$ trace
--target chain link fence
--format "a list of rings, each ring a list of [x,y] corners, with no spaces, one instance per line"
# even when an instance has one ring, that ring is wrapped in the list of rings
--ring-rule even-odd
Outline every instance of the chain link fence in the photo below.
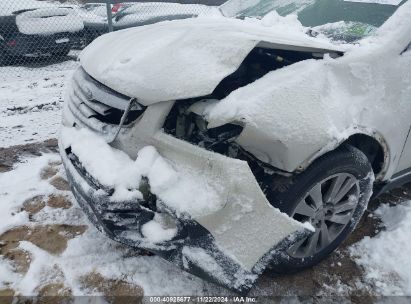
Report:
[[[13,70],[8,67],[36,68],[54,64],[60,62],[71,60],[75,61],[80,51],[98,37],[108,32],[170,20],[187,18],[203,14],[211,13],[213,8],[225,2],[224,0],[183,1],[173,0],[142,1],[118,0],[97,0],[93,1],[81,0],[0,0],[0,67],[7,67],[7,73]]]

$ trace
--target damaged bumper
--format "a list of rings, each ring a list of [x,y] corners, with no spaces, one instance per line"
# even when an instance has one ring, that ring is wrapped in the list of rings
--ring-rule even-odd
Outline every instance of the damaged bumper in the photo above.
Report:
[[[43,55],[51,53],[57,53],[61,52],[79,42],[79,36],[75,34],[71,33],[60,33],[46,36],[38,35],[27,35],[18,33],[16,36],[14,36],[5,47],[5,51],[10,55],[15,56],[34,56]]]
[[[73,159],[67,149],[63,149],[60,142],[61,155],[68,179],[74,196],[93,224],[102,232],[114,240],[132,247],[148,250],[159,255],[189,272],[240,292],[247,292],[257,278],[257,274],[245,270],[236,262],[228,257],[219,249],[210,233],[195,221],[186,220],[178,222],[178,231],[174,238],[164,243],[155,244],[145,241],[140,227],[153,219],[156,213],[143,205],[148,202],[142,202],[138,205],[133,201],[113,205],[110,200],[110,194],[97,188],[89,179],[88,174]],[[209,263],[204,266],[204,261]]]
[[[247,162],[209,151],[163,132],[163,124],[174,102],[156,103],[135,114],[139,117],[121,131],[116,141],[109,145],[101,138],[110,138],[115,125],[107,123],[113,110],[109,106],[120,110],[128,100],[79,73],[74,78],[73,92],[69,92],[63,116],[64,129],[70,130],[83,129],[92,130],[91,137],[79,143],[79,139],[62,132],[59,143],[62,158],[73,193],[92,222],[102,231],[115,240],[133,247],[142,248],[157,253],[185,270],[239,292],[247,292],[268,263],[274,259],[278,259],[290,244],[310,233],[305,226],[282,213],[268,202]],[[133,166],[133,160],[138,159],[138,152],[147,146],[152,146],[175,175],[171,189],[164,188],[155,181],[167,179],[166,172],[155,170],[146,175],[139,187],[142,197],[124,201],[113,200],[113,190],[105,186],[86,169],[76,153],[76,148],[81,147],[87,158],[95,147],[91,145],[83,148],[98,136],[102,141],[96,146],[123,151],[130,159],[129,166]],[[147,236],[142,229],[146,224],[161,217],[167,227],[175,230],[174,237],[159,241]],[[114,174],[122,174],[123,167],[116,167]],[[93,153],[98,158],[101,153]]]
[[[240,293],[247,293],[266,266],[267,263],[278,256],[294,242],[301,237],[305,237],[309,232],[296,225],[290,234],[281,238],[276,242],[261,244],[247,241],[251,238],[261,240],[260,236],[264,231],[257,232],[261,223],[258,212],[251,222],[246,219],[238,221],[245,229],[229,232],[233,227],[226,226],[226,232],[219,231],[217,226],[211,227],[213,223],[229,215],[229,211],[221,211],[221,215],[214,215],[217,219],[209,220],[203,219],[199,221],[185,217],[181,218],[173,217],[177,227],[177,232],[171,240],[155,244],[145,239],[141,227],[160,213],[151,204],[150,194],[136,204],[135,201],[113,203],[110,199],[110,189],[103,189],[88,173],[69,149],[65,148],[60,140],[59,145],[63,162],[72,191],[76,199],[92,223],[101,231],[114,240],[132,247],[145,249],[159,255],[188,272],[211,281]],[[245,266],[243,257],[249,254],[251,258],[257,247],[262,248],[271,247],[259,257],[252,267]],[[274,217],[272,222],[267,224],[277,231],[283,230]],[[231,218],[227,218],[225,222],[229,223]],[[239,255],[235,252],[243,252]],[[207,229],[214,230],[213,233]]]

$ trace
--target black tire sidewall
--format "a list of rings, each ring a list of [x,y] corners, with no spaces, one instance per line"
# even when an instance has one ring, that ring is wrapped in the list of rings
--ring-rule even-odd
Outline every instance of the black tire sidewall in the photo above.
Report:
[[[278,207],[281,211],[291,215],[299,203],[305,196],[308,191],[317,183],[333,175],[340,173],[348,173],[353,175],[359,180],[360,192],[360,199],[358,204],[349,223],[335,240],[328,246],[314,256],[302,259],[294,258],[290,256],[286,253],[282,253],[281,257],[276,259],[270,266],[271,270],[277,273],[287,273],[299,271],[317,264],[337,248],[355,228],[367,207],[367,205],[372,193],[372,187],[374,176],[371,166],[366,156],[359,150],[350,146],[344,146],[331,153],[325,155],[313,163],[309,168],[294,179],[292,184],[287,191],[276,195],[278,202]]]

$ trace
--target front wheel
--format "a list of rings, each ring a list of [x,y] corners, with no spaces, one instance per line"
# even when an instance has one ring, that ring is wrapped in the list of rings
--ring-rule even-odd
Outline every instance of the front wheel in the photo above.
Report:
[[[338,247],[354,229],[360,220],[366,208],[371,195],[374,176],[371,165],[365,155],[359,150],[350,146],[344,146],[322,157],[313,163],[308,169],[293,180],[287,191],[273,195],[273,201],[279,202],[274,204],[279,209],[300,222],[309,222],[315,228],[315,232],[308,237],[295,243],[285,252],[281,258],[272,263],[270,268],[277,273],[285,273],[296,272],[312,266],[318,263]]]

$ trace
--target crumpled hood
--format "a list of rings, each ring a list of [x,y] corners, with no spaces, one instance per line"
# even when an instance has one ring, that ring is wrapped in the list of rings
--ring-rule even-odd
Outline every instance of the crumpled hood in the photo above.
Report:
[[[236,71],[249,52],[260,43],[266,43],[273,47],[283,49],[322,51],[342,51],[338,47],[323,39],[312,38],[305,34],[306,29],[290,18],[285,18],[277,16],[274,24],[270,24],[265,20],[239,20],[220,17],[203,17],[165,22],[125,30],[101,36],[82,52],[80,59],[83,68],[94,78],[109,87],[127,96],[138,98],[140,103],[147,105],[157,102],[203,96],[212,93],[216,86],[226,77]]]

